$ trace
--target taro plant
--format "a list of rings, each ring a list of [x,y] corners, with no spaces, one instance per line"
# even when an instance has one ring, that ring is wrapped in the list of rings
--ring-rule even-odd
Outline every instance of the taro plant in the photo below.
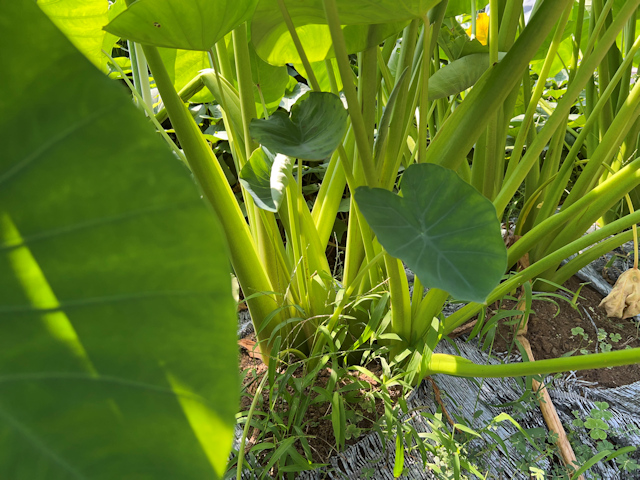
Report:
[[[546,64],[550,63],[574,4],[543,2],[523,29],[518,23],[521,13],[515,4],[503,10],[500,26],[490,22],[488,52],[489,66],[460,104],[430,98],[430,76],[440,65],[438,50],[440,28],[447,17],[447,4],[439,2],[410,2],[400,9],[383,4],[375,10],[329,0],[302,5],[280,1],[247,2],[241,14],[220,5],[215,29],[207,26],[209,17],[193,14],[196,2],[184,4],[172,13],[167,2],[139,0],[111,21],[106,30],[140,43],[190,167],[222,223],[230,242],[232,263],[247,299],[266,358],[270,349],[266,341],[279,331],[302,356],[312,354],[324,340],[315,334],[321,319],[328,317],[328,331],[351,316],[353,338],[360,336],[364,319],[355,312],[341,311],[350,296],[387,282],[391,298],[393,353],[409,348],[424,353],[424,373],[434,370],[429,355],[439,338],[461,322],[472,308],[556,267],[564,257],[634,223],[633,214],[584,239],[559,242],[529,268],[496,287],[506,267],[496,214],[520,183],[567,113],[559,105],[521,161],[512,155],[507,166],[498,144],[525,70],[547,36],[553,37]],[[198,77],[222,106],[239,176],[242,180],[248,226],[214,157],[183,106],[156,46],[201,50],[215,68]],[[561,227],[575,235],[576,228],[565,226],[573,216],[598,217],[637,183],[634,164],[560,214],[549,217],[511,248],[507,266],[525,253],[528,246],[550,239]],[[261,97],[263,119],[257,119],[255,87],[263,88],[254,79],[260,56],[273,64],[301,64],[313,90],[294,105],[289,114],[279,110],[272,114]],[[612,22],[594,29],[563,105],[571,105],[638,5],[627,3]],[[345,184],[352,191],[345,269],[338,285],[333,279],[324,252]],[[304,164],[329,158],[329,167],[313,209],[309,210],[301,192]],[[444,323],[432,321],[449,295],[475,303]],[[410,300],[400,258],[417,273],[418,285],[433,287],[424,299],[420,287]],[[465,173],[466,155],[476,143],[469,178],[484,199],[456,174],[433,163]],[[391,192],[400,166],[406,165],[400,197]],[[540,81],[529,102],[526,125],[540,94]],[[359,76],[354,80],[348,54],[356,51]],[[348,117],[336,95],[340,83],[348,106]],[[322,69],[332,93],[323,93],[319,78]],[[234,26],[232,56],[225,36]],[[576,25],[581,25],[585,7],[578,4]],[[494,183],[506,169],[506,181],[499,190]],[[527,136],[527,127],[521,126],[516,146]],[[397,55],[393,74],[389,67],[394,51]],[[476,142],[493,135],[484,147]],[[399,51],[394,50],[398,37],[402,38]],[[542,67],[541,78],[545,78],[549,68]],[[456,67],[455,60],[441,71]],[[417,127],[412,124],[417,106]],[[282,224],[286,241],[278,233]]]
[[[353,298],[364,292],[389,291],[390,322],[383,337],[395,362],[405,361],[414,382],[431,373],[471,376],[529,375],[640,362],[639,352],[631,350],[500,366],[476,365],[460,357],[432,353],[441,339],[487,305],[537,276],[557,279],[589,258],[589,252],[558,271],[560,261],[614,234],[597,248],[611,247],[629,236],[622,232],[640,219],[640,212],[629,213],[582,238],[580,234],[640,183],[639,162],[632,161],[594,187],[593,178],[600,180],[600,166],[611,161],[630,132],[626,123],[636,118],[635,92],[623,88],[635,54],[632,26],[639,0],[607,5],[541,0],[525,25],[521,3],[491,1],[487,46],[468,38],[454,16],[461,13],[460,2],[431,0],[388,1],[316,0],[303,3],[291,0],[136,0],[119,0],[99,18],[108,34],[57,18],[48,2],[41,2],[58,26],[101,66],[105,60],[95,52],[118,38],[127,40],[138,103],[153,113],[150,83],[156,86],[163,104],[154,121],[170,120],[178,145],[165,134],[165,140],[187,164],[227,241],[231,263],[248,305],[264,357],[267,361],[275,341],[284,347],[275,349],[315,360],[339,325],[347,325],[352,344],[369,340],[372,330],[371,319],[380,295],[351,308]],[[624,30],[626,38],[618,67],[609,67],[610,82],[597,84],[599,95],[588,120],[597,118],[615,91],[616,121],[597,125],[603,137],[584,170],[597,172],[555,213],[566,178],[573,170],[576,151],[560,166],[568,116],[595,73],[609,66],[607,56]],[[242,206],[229,185],[229,169],[214,152],[183,102],[215,99],[220,108],[236,173],[241,181]],[[531,125],[549,71],[571,18],[573,23],[568,87],[539,133]],[[344,271],[334,279],[325,252],[346,187],[350,203]],[[524,181],[526,202],[519,232],[525,235],[506,251],[501,235],[499,219]],[[312,91],[298,99],[288,112],[277,109],[288,82],[286,64],[293,65],[307,80]],[[320,161],[329,163],[312,208],[302,193],[303,176],[308,167]],[[526,109],[510,158],[506,158],[504,145],[521,91]],[[445,320],[438,315],[449,296],[469,304]],[[541,48],[546,54],[535,88],[530,85],[529,67]],[[530,265],[517,273],[507,270],[528,253]],[[417,274],[411,296],[403,262]],[[532,213],[543,193],[545,213]],[[551,147],[541,162],[540,154],[550,141]],[[585,18],[593,25],[582,35]]]
[[[637,215],[631,214],[586,237],[558,243],[524,270],[499,283],[506,269],[536,244],[554,237],[573,218],[598,217],[638,183],[635,163],[558,215],[552,215],[511,248],[507,257],[497,216],[520,185],[568,111],[558,106],[523,158],[504,162],[504,137],[518,92],[530,86],[523,79],[531,62],[548,37],[552,37],[547,63],[552,61],[571,13],[584,17],[584,6],[568,2],[541,2],[526,26],[520,24],[521,5],[494,6],[487,47],[456,35],[455,4],[433,1],[404,2],[401,7],[383,1],[374,9],[357,2],[326,0],[302,3],[280,0],[219,3],[137,0],[105,26],[108,32],[142,44],[146,59],[191,170],[223,226],[231,247],[231,260],[250,309],[265,358],[269,358],[269,339],[279,336],[301,356],[315,356],[326,339],[316,332],[323,323],[330,333],[339,323],[348,322],[354,343],[366,335],[367,312],[344,309],[353,296],[377,287],[390,292],[391,320],[388,334],[392,355],[411,356],[425,374],[436,371],[468,375],[511,375],[513,368],[540,373],[589,365],[638,361],[634,351],[508,367],[475,367],[460,359],[431,354],[439,339],[479,310],[483,304],[556,267],[565,257],[635,223]],[[205,86],[222,108],[236,168],[242,187],[247,223],[215,157],[182,102]],[[638,5],[627,1],[613,21],[594,30],[564,102],[570,107]],[[299,65],[313,91],[302,96],[288,112],[269,108],[263,94],[270,81],[256,74],[265,60],[273,65]],[[178,93],[158,47],[193,50],[212,64]],[[346,186],[351,195],[343,277],[334,280],[324,252]],[[474,52],[473,64],[480,77],[460,84],[473,87],[458,105],[458,91],[446,91],[447,78],[459,78],[459,58],[448,58],[450,64],[441,69],[440,47],[451,55]],[[312,209],[308,207],[301,190],[305,167],[325,159],[330,163]],[[436,320],[448,296],[472,302],[452,318]],[[403,262],[416,272],[416,287],[410,299]],[[540,96],[540,85],[528,96],[529,114]],[[393,192],[399,169],[404,169],[399,196]],[[522,125],[517,143],[530,136]],[[465,158],[475,145],[471,170]],[[357,52],[357,76],[349,60]],[[336,94],[343,93],[347,111]],[[423,298],[423,285],[432,288]],[[542,80],[549,71],[542,66]]]

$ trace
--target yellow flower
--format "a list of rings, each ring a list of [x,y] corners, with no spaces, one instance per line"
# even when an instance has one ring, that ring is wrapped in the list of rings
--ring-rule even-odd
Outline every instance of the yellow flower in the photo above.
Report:
[[[487,46],[489,27],[489,15],[483,12],[478,14],[476,21],[476,39],[482,44]],[[471,38],[471,27],[465,31]]]

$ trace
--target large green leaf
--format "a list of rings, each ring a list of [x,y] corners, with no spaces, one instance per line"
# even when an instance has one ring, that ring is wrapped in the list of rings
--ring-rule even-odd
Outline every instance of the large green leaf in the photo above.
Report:
[[[13,480],[124,479],[190,479],[219,478],[224,471],[232,440],[238,395],[235,315],[223,234],[201,200],[183,164],[176,160],[120,87],[98,72],[57,30],[33,2],[0,1],[0,44],[15,46],[0,50],[3,73],[0,77],[0,246],[0,478]]]
[[[132,41],[163,47],[207,51],[228,33],[250,18],[258,0],[136,0],[126,11],[119,15],[105,27],[107,31]]]
[[[346,132],[348,115],[339,97],[333,94],[324,92],[311,92],[301,97],[291,109],[291,118],[284,111],[276,111],[272,116],[265,120],[252,119],[250,126],[250,132],[253,137],[270,151],[305,160],[323,160],[330,156],[339,145]]]
[[[302,62],[288,30],[283,21],[279,10],[273,10],[273,5],[264,5],[260,3],[251,22],[251,31],[252,41],[258,54],[262,58],[269,63],[275,65],[284,65],[288,63],[301,64]],[[328,25],[323,24],[324,17],[304,15],[293,19],[294,25],[309,61],[313,63],[323,61],[335,57]],[[387,38],[402,30],[409,21],[402,21],[376,25],[373,31],[369,25],[343,25],[342,29],[348,53],[357,53],[370,47],[378,45]]]
[[[340,0],[336,2],[341,24],[346,25],[358,25],[381,24],[395,22],[402,22],[422,17],[442,0]],[[286,8],[293,20],[296,27],[300,26],[298,21],[302,24],[321,24],[326,23],[324,8],[324,0],[283,0]],[[281,11],[278,4],[278,0],[259,0],[252,22],[256,22],[273,24],[277,22],[283,22]]]
[[[360,187],[356,190],[356,202],[379,240],[388,253],[404,261],[417,275],[426,286],[443,289],[458,299],[479,302],[483,302],[491,291],[499,282],[506,268],[507,255],[495,209],[491,202],[458,177],[456,173],[434,164],[411,165],[405,172],[402,179],[402,197],[386,190]]]
[[[109,21],[108,11],[110,6],[108,0],[38,0],[38,4],[51,20],[87,58],[98,67],[106,72],[106,58],[102,53],[103,43],[106,32],[102,29]]]
[[[281,203],[286,188],[288,184],[287,173],[291,171],[292,167],[292,163],[289,157],[280,154],[275,155],[264,148],[260,147],[253,152],[249,160],[243,167],[239,175],[239,179],[241,183],[254,199],[256,204],[261,208],[273,212],[277,212]]]

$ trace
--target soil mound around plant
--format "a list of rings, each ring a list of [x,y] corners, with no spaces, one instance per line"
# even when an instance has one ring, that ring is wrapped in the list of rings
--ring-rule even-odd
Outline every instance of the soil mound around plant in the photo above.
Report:
[[[604,309],[599,306],[603,296],[577,277],[573,277],[562,286],[573,292],[580,292],[574,307],[570,302],[573,296],[561,291],[557,293],[566,295],[566,300],[550,297],[546,300],[533,300],[532,305],[533,312],[529,318],[527,338],[530,342],[535,360],[550,359],[569,354],[576,355],[628,348],[640,347],[640,324],[633,319],[621,320],[607,317]],[[576,372],[577,377],[602,387],[618,387],[640,381],[640,364],[605,369],[587,370]],[[514,343],[513,326],[502,320],[498,329],[493,349],[495,353],[519,352]],[[501,304],[503,309],[515,309],[515,302],[506,301]],[[488,310],[495,312],[497,308],[494,304]]]

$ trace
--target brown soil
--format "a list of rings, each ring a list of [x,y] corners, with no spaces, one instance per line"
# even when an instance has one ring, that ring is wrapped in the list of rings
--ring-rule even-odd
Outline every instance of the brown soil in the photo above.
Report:
[[[640,325],[632,319],[621,320],[607,317],[604,309],[598,306],[603,297],[585,284],[581,289],[577,303],[578,309],[574,309],[569,302],[556,298],[550,298],[558,304],[543,300],[534,300],[532,304],[533,312],[529,318],[527,338],[530,342],[535,360],[539,360],[555,358],[573,351],[573,355],[600,352],[608,348],[607,344],[611,346],[611,350],[640,347],[639,330]],[[640,365],[632,365],[575,372],[578,377],[590,382],[594,382],[603,387],[615,387],[629,384],[640,380]],[[501,321],[495,339],[494,352],[517,351],[517,347],[513,343],[513,326],[507,325],[508,320]],[[579,279],[573,277],[563,285],[572,292],[577,292],[581,284]],[[516,303],[512,301],[503,301],[502,309],[513,309]],[[576,327],[582,328],[586,336],[572,333]],[[604,330],[607,336],[606,341],[598,341],[598,332],[602,336]],[[494,304],[490,310],[494,312],[500,307]]]
[[[326,401],[309,405],[302,428],[312,452],[314,463],[327,463],[329,458],[336,453],[336,443],[331,418],[332,405]],[[260,382],[268,370],[257,353],[257,347],[252,349],[251,344],[255,342],[255,335],[252,334],[241,342],[240,357],[240,371],[244,374],[242,384],[242,394],[240,412],[248,412]],[[354,435],[346,440],[346,446],[356,443],[362,434],[367,433],[385,413],[385,407],[382,399],[376,399],[374,404],[364,401],[365,389],[356,390],[353,396],[347,394],[352,401],[346,405],[346,409],[354,413],[349,414],[347,424],[353,424],[348,429]],[[331,372],[329,368],[321,369],[314,384],[305,391],[314,399],[319,395],[311,389],[316,386],[323,388],[327,386]],[[248,452],[254,444],[269,441],[269,434],[265,435],[255,427],[249,434],[246,446]],[[371,387],[366,390],[371,393],[380,393],[381,389],[375,380],[357,372],[351,372],[349,376],[354,380],[364,381]],[[290,407],[284,401],[278,400],[274,409],[286,423]],[[263,391],[262,400],[255,409],[262,412],[269,404],[268,381]],[[383,375],[382,367],[377,363],[366,364],[367,369],[379,378]],[[389,394],[393,405],[402,394],[401,387],[390,387]],[[297,451],[304,456],[304,449],[298,440],[294,445]],[[301,378],[303,374],[301,367],[294,372],[293,378]],[[353,383],[348,379],[343,379],[338,383],[338,387]],[[349,418],[355,415],[360,419],[355,422],[349,422]],[[263,422],[265,416],[259,414],[255,417]],[[258,458],[259,463],[266,464]],[[288,391],[293,392],[289,386]]]

